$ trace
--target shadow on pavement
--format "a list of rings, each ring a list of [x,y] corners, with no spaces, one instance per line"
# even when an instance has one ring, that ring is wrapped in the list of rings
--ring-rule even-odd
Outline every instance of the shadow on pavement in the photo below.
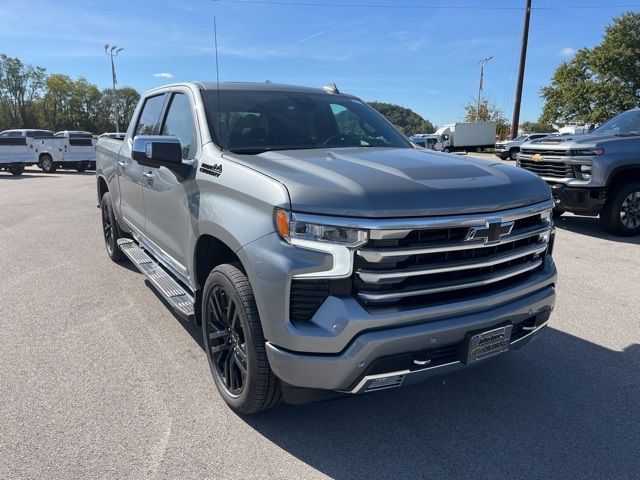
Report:
[[[639,445],[640,441],[640,345],[629,346],[624,352],[613,351],[553,329],[548,329],[539,339],[523,349],[452,376],[437,378],[415,386],[348,399],[303,406],[284,406],[257,416],[245,417],[244,421],[275,444],[322,473],[335,478],[586,478],[631,478],[640,467]]]
[[[640,245],[640,236],[630,237],[623,237],[610,234],[602,227],[598,217],[590,217],[571,215],[564,215],[553,220],[557,228],[573,232],[619,243],[626,243]]]

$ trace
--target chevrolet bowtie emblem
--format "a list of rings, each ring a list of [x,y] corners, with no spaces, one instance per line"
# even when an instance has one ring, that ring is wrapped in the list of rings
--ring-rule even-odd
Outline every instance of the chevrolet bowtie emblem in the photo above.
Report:
[[[534,154],[531,156],[531,160],[537,162],[542,161],[544,157],[540,154]]]
[[[467,241],[479,239],[483,239],[485,244],[499,243],[501,237],[510,234],[514,224],[512,221],[503,223],[500,219],[491,219],[486,221],[485,226],[481,226],[471,227],[465,239]]]

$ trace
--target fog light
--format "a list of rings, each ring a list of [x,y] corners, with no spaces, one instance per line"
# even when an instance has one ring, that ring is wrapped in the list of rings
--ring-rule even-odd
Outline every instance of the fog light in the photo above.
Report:
[[[584,180],[591,180],[592,176],[592,166],[590,165],[581,165],[580,167],[580,171],[581,175]]]

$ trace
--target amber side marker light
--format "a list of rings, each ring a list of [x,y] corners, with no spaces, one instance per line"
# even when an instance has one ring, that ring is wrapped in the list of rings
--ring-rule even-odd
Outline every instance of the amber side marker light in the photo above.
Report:
[[[275,222],[277,230],[281,237],[285,239],[290,239],[290,229],[289,216],[288,212],[282,209],[276,209],[274,214],[275,218]]]

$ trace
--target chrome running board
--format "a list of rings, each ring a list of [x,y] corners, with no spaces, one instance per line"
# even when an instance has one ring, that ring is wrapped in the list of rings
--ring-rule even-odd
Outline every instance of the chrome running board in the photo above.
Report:
[[[131,239],[122,238],[117,241],[118,245],[122,251],[137,268],[149,281],[161,295],[172,307],[181,316],[191,319],[194,315],[194,300],[190,293],[183,287],[165,270],[150,256]]]

